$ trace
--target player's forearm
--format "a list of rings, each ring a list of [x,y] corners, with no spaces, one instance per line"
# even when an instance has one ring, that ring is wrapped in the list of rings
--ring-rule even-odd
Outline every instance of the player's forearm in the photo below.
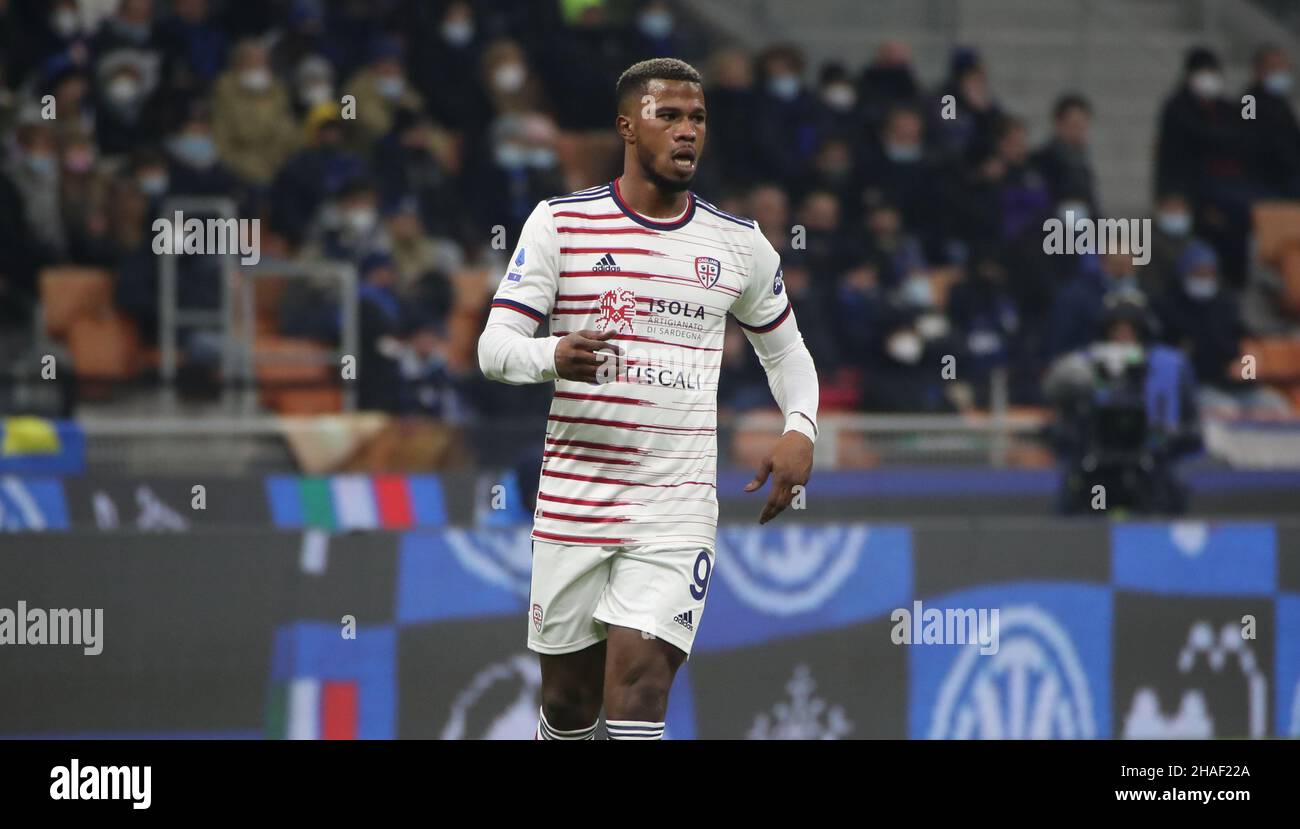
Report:
[[[490,380],[516,385],[551,381],[556,379],[555,360],[555,350],[559,340],[555,337],[536,338],[514,326],[501,321],[490,318],[478,342],[478,358],[481,371]]]
[[[785,418],[784,432],[795,430],[815,441],[819,392],[819,384],[814,362],[791,315],[784,324],[769,332],[757,333],[746,331],[746,335],[759,357],[768,379],[773,395]]]
[[[783,432],[798,431],[815,442],[817,431],[817,411],[819,400],[819,384],[813,358],[801,339],[765,367],[770,387],[777,403],[785,417]]]

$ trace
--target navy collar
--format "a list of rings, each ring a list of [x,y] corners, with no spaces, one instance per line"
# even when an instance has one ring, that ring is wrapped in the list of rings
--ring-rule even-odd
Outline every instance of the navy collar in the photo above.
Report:
[[[693,192],[687,191],[688,205],[681,218],[668,221],[659,221],[640,214],[627,205],[621,196],[618,183],[620,179],[616,179],[609,184],[609,191],[618,208],[629,218],[644,227],[655,230],[668,231],[678,229],[689,223],[695,214],[696,202]]]

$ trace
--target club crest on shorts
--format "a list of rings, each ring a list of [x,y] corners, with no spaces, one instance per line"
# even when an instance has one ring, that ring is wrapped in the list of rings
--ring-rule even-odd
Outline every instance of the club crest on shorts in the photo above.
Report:
[[[721,271],[721,266],[718,259],[710,257],[695,257],[695,271],[698,279],[705,289],[710,289],[718,282]]]
[[[614,288],[604,292],[601,296],[599,306],[599,315],[596,322],[596,330],[603,331],[611,329],[619,333],[633,333],[633,321],[636,314],[636,295],[631,290],[624,288]]]
[[[531,618],[536,631],[541,632],[543,621],[543,611],[541,605],[535,602],[532,606]]]

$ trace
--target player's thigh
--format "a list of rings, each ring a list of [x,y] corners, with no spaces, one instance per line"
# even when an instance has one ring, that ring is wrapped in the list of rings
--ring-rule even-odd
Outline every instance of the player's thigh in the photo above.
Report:
[[[714,550],[698,545],[659,545],[623,549],[613,560],[608,584],[596,612],[596,618],[605,623],[639,631],[643,639],[666,641],[688,656],[702,620],[714,563]]]
[[[582,651],[605,638],[605,627],[592,617],[609,580],[612,548],[560,545],[536,541],[533,545],[530,596],[528,612],[528,648],[542,654],[559,655]]]

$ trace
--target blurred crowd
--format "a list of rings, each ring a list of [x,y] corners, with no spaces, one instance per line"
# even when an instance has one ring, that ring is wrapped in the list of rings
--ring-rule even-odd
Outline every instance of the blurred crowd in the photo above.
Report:
[[[1186,55],[1181,80],[1159,110],[1151,260],[1135,267],[1129,255],[1048,255],[1043,251],[1044,218],[1109,216],[1088,151],[1094,102],[1065,92],[1051,111],[1051,135],[1034,147],[1026,123],[992,86],[981,54],[956,48],[938,88],[922,87],[907,43],[885,42],[858,67],[831,62],[810,67],[798,47],[778,44],[754,54],[697,25],[685,7],[662,0],[265,0],[0,0],[0,326],[31,326],[38,271],[53,264],[89,265],[112,271],[115,301],[149,339],[156,333],[158,267],[149,227],[170,197],[234,198],[241,216],[261,218],[263,259],[348,260],[361,276],[362,406],[458,419],[544,405],[544,389],[492,388],[479,378],[472,355],[483,313],[520,227],[536,201],[614,178],[621,167],[621,148],[612,129],[615,78],[637,59],[670,55],[692,61],[706,75],[708,146],[695,189],[728,212],[754,217],[783,258],[784,279],[820,373],[826,409],[942,412],[987,406],[995,371],[1015,404],[1040,404],[1040,379],[1051,360],[1094,341],[1106,309],[1120,298],[1147,309],[1153,336],[1186,349],[1209,408],[1229,413],[1286,411],[1283,396],[1242,382],[1231,372],[1244,335],[1294,331],[1247,256],[1251,205],[1267,198],[1300,198],[1300,141],[1285,51],[1260,48],[1249,90],[1258,102],[1258,117],[1247,121],[1214,53],[1199,48]],[[281,333],[333,343],[340,334],[333,298],[307,282],[286,292],[278,309]],[[737,328],[727,338],[721,403],[737,411],[771,404],[765,376]],[[184,257],[180,301],[189,307],[217,302],[216,261],[209,257]],[[212,360],[218,347],[198,335],[183,339],[192,366]],[[941,376],[941,355],[956,356],[960,383]]]

